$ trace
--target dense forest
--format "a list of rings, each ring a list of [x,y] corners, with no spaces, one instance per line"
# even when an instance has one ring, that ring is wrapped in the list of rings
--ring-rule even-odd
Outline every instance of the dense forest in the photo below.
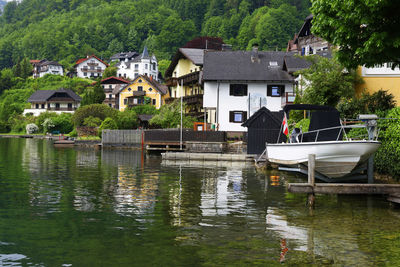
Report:
[[[310,0],[24,0],[19,2],[8,2],[0,18],[0,69],[11,67],[24,58],[57,60],[65,66],[70,66],[75,60],[88,54],[95,54],[104,59],[109,58],[113,53],[132,50],[141,51],[145,44],[160,59],[170,59],[176,49],[195,36],[204,35],[221,37],[235,49],[249,49],[253,43],[258,43],[263,50],[285,49],[288,40],[298,31],[309,12]]]

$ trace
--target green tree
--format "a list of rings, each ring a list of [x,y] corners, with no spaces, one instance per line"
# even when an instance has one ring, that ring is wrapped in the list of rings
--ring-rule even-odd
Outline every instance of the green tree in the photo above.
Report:
[[[110,66],[106,68],[103,75],[103,79],[114,76],[116,77],[117,75],[117,70],[118,70],[117,68],[113,66]]]
[[[110,117],[116,119],[118,115],[118,111],[106,105],[102,104],[92,104],[90,105],[82,106],[75,111],[73,115],[72,120],[75,126],[82,126],[84,122],[85,118],[90,117],[90,116],[99,118],[102,122],[106,117]]]
[[[136,128],[138,123],[137,120],[137,115],[135,111],[128,109],[127,109],[122,112],[119,112],[117,121],[118,129],[132,129]]]
[[[110,130],[117,129],[118,129],[118,125],[117,124],[113,118],[107,117],[102,123],[100,126],[98,130],[98,134],[101,138],[102,134],[102,131],[106,129],[112,129]]]
[[[306,57],[312,64],[310,68],[299,71],[298,74],[302,75],[301,85],[306,88],[303,93],[302,102],[308,104],[327,105],[335,108],[341,98],[346,99],[352,98],[355,94],[354,85],[360,81],[360,79],[355,71],[348,71],[339,63],[335,57],[331,58],[326,58],[315,55]]]
[[[105,99],[105,95],[104,90],[100,82],[101,81],[97,81],[93,88],[88,88],[86,91],[86,92],[83,97],[81,104],[82,106],[94,104],[102,104]]]
[[[155,115],[150,121],[150,125],[158,125],[164,128],[179,128],[181,124],[181,102],[177,100],[172,103],[167,105],[163,105],[160,109],[159,114]],[[182,120],[184,128],[192,128],[195,120],[194,118],[183,114]],[[183,104],[183,112],[185,109],[187,105]]]
[[[164,78],[165,75],[165,72],[169,66],[171,62],[170,60],[163,59],[158,62],[158,69],[161,74]]]
[[[355,68],[360,65],[364,65],[368,67],[388,62],[393,62],[393,68],[400,65],[400,29],[398,26],[398,14],[394,10],[400,10],[400,2],[388,0],[376,1],[329,0],[313,0],[311,10],[314,15],[312,30],[314,34],[323,38],[338,47],[338,58],[347,68]]]

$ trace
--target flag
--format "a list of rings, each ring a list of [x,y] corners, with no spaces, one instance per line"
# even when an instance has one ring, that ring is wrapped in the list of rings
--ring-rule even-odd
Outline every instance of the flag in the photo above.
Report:
[[[287,136],[289,132],[287,119],[286,114],[284,111],[284,116],[282,124],[283,126],[283,130],[282,130],[285,135]]]

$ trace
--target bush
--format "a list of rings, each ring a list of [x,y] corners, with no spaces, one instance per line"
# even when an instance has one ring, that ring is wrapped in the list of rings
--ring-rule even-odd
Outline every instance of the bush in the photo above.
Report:
[[[109,117],[115,119],[116,119],[118,115],[118,111],[106,105],[102,104],[91,104],[93,105],[89,105],[78,108],[75,112],[72,118],[75,127],[78,127],[83,125],[85,118],[92,116],[92,117],[96,117],[102,120],[102,122],[105,118]]]
[[[36,118],[35,123],[39,128],[39,132],[46,133],[46,132],[43,126],[44,121],[49,118],[54,118],[58,116],[55,112],[43,112],[37,117]]]
[[[69,134],[70,137],[77,137],[78,136],[76,128],[74,128]]]
[[[39,127],[35,124],[33,123],[28,124],[26,126],[26,130],[27,134],[31,134],[36,133],[39,131]]]
[[[65,134],[71,132],[73,129],[72,118],[72,114],[67,113],[63,113],[51,119],[54,124],[53,131],[58,131],[61,133]]]
[[[393,95],[384,90],[379,90],[371,95],[364,92],[360,98],[353,97],[352,99],[343,99],[338,103],[337,108],[340,113],[342,118],[356,118],[360,114],[369,114],[373,113],[378,115],[383,116],[391,109],[395,107],[396,103]]]
[[[134,110],[126,110],[122,112],[119,112],[118,117],[117,123],[118,125],[118,129],[132,129],[137,128],[138,123],[137,122],[137,116]]]
[[[83,124],[84,126],[91,127],[97,127],[101,125],[102,121],[101,119],[97,117],[90,116],[86,118],[85,117]]]
[[[143,114],[152,115],[158,114],[158,110],[152,105],[139,105],[132,107],[130,110],[134,111],[136,114],[141,115]]]
[[[53,129],[55,125],[54,124],[52,118],[47,118],[42,124],[43,129],[45,133],[51,132]]]
[[[111,118],[109,117],[107,117],[102,123],[99,128],[98,130],[98,134],[101,138],[102,132],[102,130],[109,129],[118,129],[117,123]]]
[[[388,117],[392,118],[396,118],[398,120],[386,120],[383,124],[388,127],[383,130],[380,134],[382,145],[378,150],[375,156],[375,164],[376,170],[380,173],[392,175],[391,176],[399,181],[400,175],[400,161],[399,163],[400,155],[400,108],[398,107],[389,111]]]
[[[3,121],[0,120],[0,133],[8,133],[10,130],[9,124],[7,122]]]

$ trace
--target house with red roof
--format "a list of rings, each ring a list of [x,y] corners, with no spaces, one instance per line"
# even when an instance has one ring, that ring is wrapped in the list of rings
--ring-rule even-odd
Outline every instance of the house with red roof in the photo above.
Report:
[[[95,78],[100,77],[102,76],[104,72],[106,67],[109,65],[94,55],[91,55],[81,59],[77,60],[74,66],[75,68],[76,76],[82,78]]]

